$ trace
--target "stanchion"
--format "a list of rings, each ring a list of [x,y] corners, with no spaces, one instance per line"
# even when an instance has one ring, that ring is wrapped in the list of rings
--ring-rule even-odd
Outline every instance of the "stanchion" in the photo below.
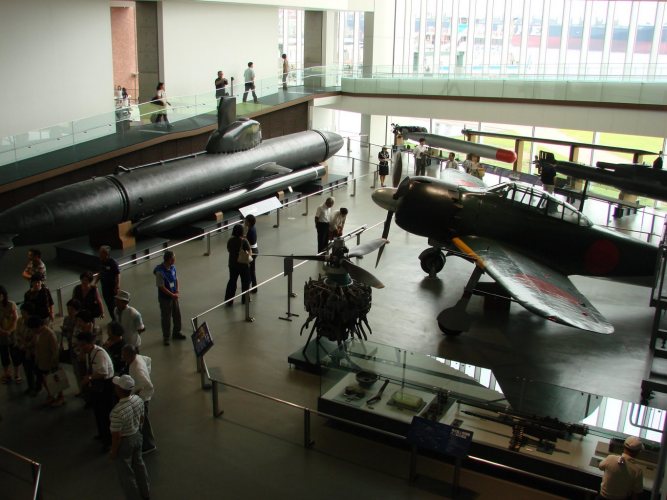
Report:
[[[219,409],[219,398],[218,389],[219,383],[213,379],[212,384],[212,390],[211,394],[212,398],[212,403],[213,417],[216,418],[220,417],[225,411]]]
[[[202,356],[197,356],[197,362],[198,370],[200,374],[200,381],[202,390],[207,390],[211,389],[211,384],[207,380],[207,375],[206,377],[207,372],[204,357]]]
[[[353,192],[349,195],[352,197],[354,197],[356,194],[356,186],[357,182],[356,178],[354,179],[353,180]]]
[[[355,158],[352,158],[352,167],[350,173],[354,178],[355,166]]]
[[[288,282],[287,305],[287,311],[284,317],[278,317],[280,319],[288,321],[292,321],[291,316],[299,316],[299,314],[293,313],[291,311],[291,298],[297,297],[297,294],[293,292],[293,283],[292,279],[293,275],[293,257],[286,257],[284,260],[284,276],[287,276]]]
[[[206,250],[204,255],[206,256],[210,256],[211,254],[211,234],[209,231],[206,235]]]
[[[57,293],[58,314],[58,318],[63,316],[63,308],[62,293],[62,289],[58,288],[56,293]]]
[[[375,190],[378,177],[378,173],[377,168],[374,172],[373,177],[373,182],[370,188]]]
[[[312,448],[315,442],[311,440],[310,415],[310,410],[306,408],[304,410],[304,448]]]
[[[306,216],[308,215],[309,207],[309,197],[308,195],[305,199],[305,212],[301,215]]]
[[[244,296],[243,297],[245,301],[245,313],[246,317],[245,318],[246,322],[254,322],[255,318],[250,315],[250,303],[251,301],[249,292],[245,292]]]
[[[281,209],[277,209],[276,212],[276,224],[272,227],[275,228],[279,228],[280,226],[280,213]]]

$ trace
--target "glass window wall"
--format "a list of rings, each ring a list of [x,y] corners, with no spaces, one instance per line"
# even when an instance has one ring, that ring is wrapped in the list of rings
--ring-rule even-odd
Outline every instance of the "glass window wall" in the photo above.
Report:
[[[667,75],[667,6],[659,1],[581,0],[454,0],[397,0],[396,7],[394,69],[420,73],[424,72],[470,74],[521,74],[539,77],[564,74],[574,76],[636,78]]]

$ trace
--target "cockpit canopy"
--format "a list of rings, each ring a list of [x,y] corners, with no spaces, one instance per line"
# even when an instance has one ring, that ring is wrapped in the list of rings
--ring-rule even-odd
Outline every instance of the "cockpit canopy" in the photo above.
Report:
[[[520,204],[543,213],[548,216],[563,220],[564,221],[582,226],[593,226],[592,222],[583,214],[571,205],[562,201],[553,195],[535,187],[529,184],[518,183],[514,182],[507,182],[492,187],[487,190],[487,195],[500,197],[514,203]]]

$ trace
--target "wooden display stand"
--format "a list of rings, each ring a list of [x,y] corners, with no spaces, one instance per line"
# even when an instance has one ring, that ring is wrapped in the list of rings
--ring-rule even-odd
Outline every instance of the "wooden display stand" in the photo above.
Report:
[[[89,240],[92,247],[97,248],[103,245],[107,245],[114,249],[128,249],[136,246],[136,240],[131,231],[132,225],[132,221],[124,221],[116,226],[90,234],[89,236]]]

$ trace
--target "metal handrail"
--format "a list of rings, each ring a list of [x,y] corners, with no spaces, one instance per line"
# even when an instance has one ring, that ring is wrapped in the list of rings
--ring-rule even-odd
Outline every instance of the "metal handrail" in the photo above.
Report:
[[[645,407],[647,411],[644,414],[644,421],[647,421],[648,411],[653,409],[647,406],[631,402],[630,401],[630,414],[628,420],[631,425],[640,429],[661,433],[663,432],[663,429],[661,428],[652,427],[648,425],[640,424],[639,421],[642,406]],[[635,416],[635,407],[637,411]]]
[[[33,477],[33,486],[32,499],[35,500],[39,497],[39,485],[41,477],[41,464],[27,457],[0,445],[0,451],[6,453],[30,466]]]
[[[314,409],[251,389],[224,381],[216,380],[208,375],[208,369],[206,368],[207,376],[213,384],[212,391],[217,391],[217,384],[232,388],[281,404],[300,410],[304,412],[304,447],[311,448],[314,443],[310,439],[310,429],[305,427],[310,425],[310,415],[314,414],[323,418],[333,420],[374,432],[405,442],[408,440],[405,436],[380,429],[351,420],[340,417]],[[597,491],[582,486],[576,485],[552,478],[488,460],[472,455],[468,455],[466,459],[477,462],[502,470],[511,472],[526,477],[543,481],[547,483],[574,490],[589,495],[596,495]],[[214,415],[217,410],[217,415],[222,414],[214,407]],[[214,398],[214,405],[217,404],[217,394]]]

